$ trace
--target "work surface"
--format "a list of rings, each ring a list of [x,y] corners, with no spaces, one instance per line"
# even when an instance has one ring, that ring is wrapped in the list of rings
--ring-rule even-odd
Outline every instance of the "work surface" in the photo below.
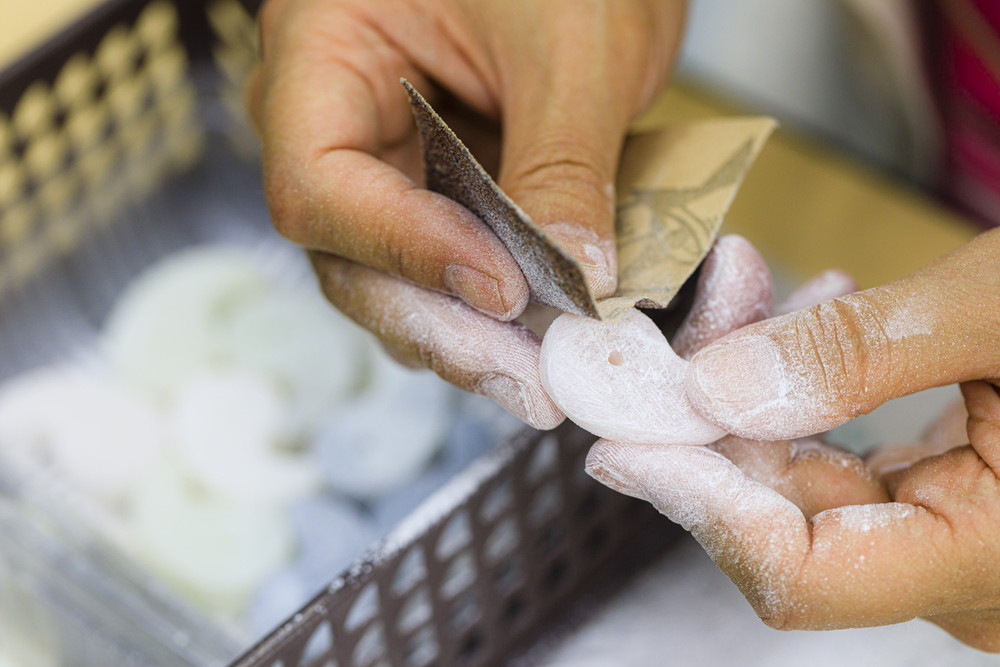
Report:
[[[734,665],[780,667],[839,667],[846,664],[856,667],[907,667],[929,665],[996,666],[998,658],[963,646],[933,624],[920,620],[879,628],[817,632],[779,632],[761,624],[735,586],[716,567],[695,541],[688,537],[634,579],[624,591],[554,649],[545,663],[553,667],[587,667],[591,666],[642,667],[658,664],[685,665]]]

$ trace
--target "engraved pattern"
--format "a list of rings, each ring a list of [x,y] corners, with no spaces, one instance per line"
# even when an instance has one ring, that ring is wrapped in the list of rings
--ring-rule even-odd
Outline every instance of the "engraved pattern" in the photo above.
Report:
[[[615,295],[597,302],[601,319],[617,319],[634,306],[664,308],[704,258],[718,234],[725,213],[745,175],[773,127],[773,122],[768,119],[735,120],[712,121],[686,126],[682,132],[668,128],[656,137],[642,138],[646,142],[659,142],[662,149],[640,157],[639,175],[632,173],[633,183],[620,184],[620,196],[616,222],[619,259],[618,286]],[[695,185],[684,184],[682,175],[659,171],[645,176],[642,172],[648,165],[652,170],[663,163],[685,165],[686,156],[699,153],[703,156],[706,151],[715,151],[722,155],[714,168]],[[682,183],[673,186],[672,179]],[[628,149],[623,160],[628,160]]]
[[[703,217],[697,210],[698,201],[722,188],[736,187],[748,168],[754,154],[752,141],[748,140],[701,185],[693,188],[631,188],[631,197],[618,207],[618,241],[620,247],[636,247],[640,250],[629,263],[621,265],[619,271],[620,286],[618,296],[648,289],[660,290],[680,286],[666,284],[658,285],[638,284],[637,278],[657,269],[662,263],[687,264],[699,261],[709,247],[722,221],[722,215]],[[635,208],[647,209],[636,216]]]

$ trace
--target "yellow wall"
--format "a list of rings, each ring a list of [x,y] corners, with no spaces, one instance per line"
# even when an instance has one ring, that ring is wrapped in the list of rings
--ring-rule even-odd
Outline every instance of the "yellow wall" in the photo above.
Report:
[[[976,231],[960,217],[860,163],[780,128],[766,145],[756,164],[752,168],[729,213],[723,230],[743,234],[764,252],[802,279],[827,268],[842,268],[850,273],[865,288],[901,277],[971,238]],[[739,112],[683,83],[670,89],[637,125],[658,123],[666,119],[688,119]]]

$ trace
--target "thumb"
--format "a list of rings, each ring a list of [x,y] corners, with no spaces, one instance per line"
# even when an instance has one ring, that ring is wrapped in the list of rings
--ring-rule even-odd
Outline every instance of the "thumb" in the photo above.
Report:
[[[799,437],[832,428],[872,410],[887,401],[934,386],[977,379],[994,379],[1000,376],[1000,229],[983,235],[910,276],[890,284],[837,299],[803,310],[746,327],[701,350],[692,360],[687,389],[694,405],[705,417],[734,434],[759,440]]]
[[[627,116],[616,109],[592,98],[601,96],[583,80],[566,77],[555,80],[548,79],[549,87],[533,81],[513,92],[504,114],[504,140],[499,181],[501,188],[559,245],[582,264],[585,277],[596,298],[613,295],[618,281],[614,223],[615,207],[614,181],[627,124]]]

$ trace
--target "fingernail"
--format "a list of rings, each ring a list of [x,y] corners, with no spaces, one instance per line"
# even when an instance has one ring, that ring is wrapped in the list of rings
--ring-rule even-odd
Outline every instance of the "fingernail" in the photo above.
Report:
[[[617,273],[612,268],[613,261],[609,257],[599,246],[591,244],[585,244],[582,249],[584,258],[583,267],[585,277],[592,292],[599,297],[612,296],[617,286]]]
[[[751,336],[738,341],[713,345],[696,354],[692,360],[691,376],[695,389],[701,396],[694,395],[699,404],[707,403],[708,411],[721,417],[737,412],[751,409],[783,398],[787,393],[787,384],[780,355],[777,347],[769,338],[762,336]]]
[[[612,296],[617,286],[617,271],[614,248],[605,248],[597,234],[584,226],[566,222],[545,225],[544,231],[548,234],[568,253],[579,261],[589,288],[597,298]]]
[[[588,454],[585,464],[585,472],[591,477],[600,483],[617,492],[637,498],[644,498],[643,491],[632,476],[628,474],[601,453],[599,445],[595,445]]]
[[[506,375],[496,374],[485,378],[477,385],[477,393],[492,399],[509,412],[527,424],[539,430],[548,430],[556,427],[566,418],[563,414],[548,397],[539,385],[534,392],[525,384]]]
[[[514,315],[503,301],[497,280],[482,272],[462,264],[451,264],[446,267],[444,273],[444,281],[447,288],[471,306],[498,319],[505,320],[509,319]]]

